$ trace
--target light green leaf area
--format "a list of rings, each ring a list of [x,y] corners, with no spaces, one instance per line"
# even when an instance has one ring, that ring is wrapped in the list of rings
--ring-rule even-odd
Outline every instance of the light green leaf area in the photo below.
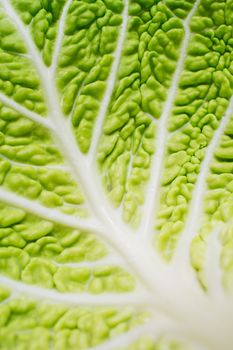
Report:
[[[166,258],[170,259],[173,254],[180,232],[184,229],[186,217],[201,170],[202,164],[205,160],[206,151],[226,112],[233,90],[233,73],[232,68],[233,42],[232,38],[233,32],[231,10],[229,2],[215,3],[203,2],[189,24],[192,34],[187,49],[187,55],[184,59],[184,68],[178,81],[178,89],[168,122],[169,137],[167,143],[162,182],[160,205],[157,215],[156,229],[159,233],[156,237],[156,244]],[[218,150],[221,158],[221,150]]]
[[[0,0],[0,350],[233,350],[233,345],[233,161],[233,0]]]
[[[123,217],[126,222],[133,221],[137,223],[140,219],[140,208],[143,204],[145,199],[145,185],[150,177],[151,160],[155,147],[155,135],[159,132],[155,120],[160,117],[175,68],[179,53],[179,49],[183,36],[183,28],[182,21],[175,17],[166,5],[160,1],[157,5],[139,1],[129,3],[129,13],[128,30],[126,34],[115,87],[108,109],[98,152],[98,160],[102,175],[105,189],[116,207],[123,206]]]
[[[51,63],[54,46],[55,41],[58,28],[59,20],[61,15],[62,9],[65,3],[65,0],[33,0],[35,1],[27,0],[13,0],[12,3],[16,9],[19,13],[24,23],[29,29],[31,33],[33,39],[37,47],[41,52],[45,64],[49,66]]]
[[[18,103],[28,109],[43,115],[46,109],[43,99],[43,95],[36,72],[30,61],[27,57],[26,50],[20,37],[11,21],[8,20],[2,12],[1,6],[0,9],[0,34],[1,38],[0,45],[0,92],[3,93],[7,96],[13,98]]]
[[[0,109],[0,181],[2,186],[7,190],[23,196],[30,200],[35,200],[48,207],[53,208],[57,208],[67,214],[87,215],[87,209],[83,208],[84,199],[79,188],[65,168],[64,164],[64,160],[57,148],[52,136],[46,128],[22,115],[6,105],[1,104]]]
[[[193,266],[197,271],[199,279],[204,286],[208,288],[206,280],[205,263],[206,255],[208,251],[208,244],[212,243],[216,245],[215,259],[217,259],[217,263],[223,270],[222,280],[224,285],[228,291],[232,291],[233,285],[233,265],[232,242],[232,228],[233,206],[233,144],[232,140],[233,132],[233,118],[231,114],[231,117],[224,132],[221,137],[219,143],[214,152],[214,157],[210,164],[210,171],[207,178],[207,191],[204,199],[203,206],[204,214],[202,226],[199,233],[193,240],[191,248],[191,257]]]
[[[123,4],[121,0],[113,1],[73,1],[68,11],[64,31],[64,36],[59,54],[57,72],[57,82],[61,95],[61,106],[65,115],[70,116],[77,142],[82,152],[88,152],[91,142],[95,123],[106,86],[106,81],[108,77],[113,59],[113,56],[122,19],[121,15]]]

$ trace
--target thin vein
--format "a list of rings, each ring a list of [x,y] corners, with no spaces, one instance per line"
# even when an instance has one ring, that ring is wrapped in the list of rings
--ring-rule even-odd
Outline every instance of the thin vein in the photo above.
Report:
[[[145,295],[137,294],[135,292],[131,293],[126,293],[122,294],[116,293],[104,293],[100,295],[93,295],[85,292],[79,293],[61,293],[53,289],[48,289],[37,286],[29,285],[22,282],[16,281],[10,278],[0,275],[0,283],[5,284],[14,291],[14,294],[25,295],[37,299],[41,302],[42,298],[45,302],[47,300],[53,303],[65,303],[69,305],[85,306],[129,306],[137,306],[141,307],[147,305],[145,302]]]
[[[29,199],[24,198],[14,193],[12,193],[0,187],[0,200],[13,206],[17,206],[33,214],[48,220],[62,224],[72,228],[77,228],[90,231],[92,232],[99,231],[101,232],[101,228],[95,220],[90,218],[84,219],[64,214],[56,210],[49,208],[47,208],[36,202]]]
[[[60,18],[58,30],[58,33],[55,45],[52,63],[50,68],[52,75],[54,75],[56,70],[60,52],[62,46],[62,42],[64,35],[65,22],[66,20],[68,11],[70,6],[72,2],[72,0],[68,0],[63,8],[62,14]]]
[[[143,112],[152,122],[158,124],[158,119],[157,119],[150,114],[146,112]]]
[[[139,230],[143,236],[149,236],[153,223],[154,212],[155,212],[159,202],[159,191],[163,167],[164,161],[164,157],[166,148],[167,134],[168,136],[167,125],[168,119],[170,115],[172,106],[174,102],[181,73],[183,69],[186,56],[187,52],[188,45],[191,34],[189,26],[191,20],[201,0],[197,0],[195,4],[184,22],[185,33],[180,53],[180,57],[178,61],[176,70],[173,77],[171,86],[168,93],[168,98],[166,103],[164,106],[163,112],[157,124],[157,140],[155,148],[155,153],[152,162],[151,176],[147,189],[148,187],[147,199],[145,203],[144,210],[144,217],[141,223]]]
[[[129,4],[129,0],[124,0],[124,9],[122,17],[123,19],[116,50],[115,54],[114,63],[113,61],[111,72],[107,81],[107,85],[105,94],[99,111],[95,125],[95,131],[92,140],[91,146],[89,152],[89,157],[92,162],[95,156],[98,144],[101,134],[103,127],[104,119],[111,99],[115,84],[119,65],[122,53],[123,46],[125,39],[127,31],[128,16]]]
[[[28,118],[33,121],[41,125],[42,125],[48,129],[54,131],[54,128],[52,124],[49,120],[34,112],[29,110],[13,100],[13,99],[8,97],[2,93],[0,93],[0,101],[9,107],[10,107],[19,113],[23,116]]]
[[[171,322],[165,319],[159,322],[154,320],[155,319],[151,319],[147,321],[147,322],[132,329],[107,341],[100,345],[94,347],[90,347],[87,349],[94,350],[110,350],[125,349],[131,345],[142,337],[148,337],[155,341],[164,331],[168,332],[168,331],[171,326]]]
[[[0,159],[4,159],[8,161],[12,165],[18,167],[18,166],[23,167],[30,167],[36,169],[57,170],[63,171],[66,172],[68,171],[67,167],[63,165],[36,165],[28,163],[23,163],[13,160],[7,156],[3,154],[3,152],[0,147]]]
[[[81,267],[93,269],[96,267],[112,266],[123,267],[125,270],[125,265],[122,258],[121,260],[119,257],[110,255],[106,255],[108,256],[101,258],[97,260],[90,261],[82,261],[74,263],[60,263],[56,261],[53,261],[55,265],[59,266],[63,266],[73,268],[79,268]]]
[[[203,193],[206,188],[206,179],[209,173],[210,164],[214,156],[214,153],[222,135],[233,113],[233,96],[230,101],[224,117],[221,120],[219,126],[214,135],[208,146],[206,151],[204,160],[202,161],[200,173],[198,175],[196,184],[194,190],[192,194],[192,199],[189,208],[189,214],[181,237],[176,250],[174,260],[179,264],[185,268],[189,263],[190,246],[193,239],[197,232],[200,222],[201,215],[203,212],[203,200],[204,196]]]
[[[120,214],[119,217],[119,221],[121,218],[123,214],[124,216],[124,204],[125,198],[127,194],[127,182],[129,181],[131,173],[132,173],[134,160],[134,155],[132,153],[132,149],[130,152],[130,158],[129,162],[127,166],[127,169],[125,177],[125,191],[121,200],[120,206],[115,210]]]
[[[140,151],[144,138],[144,132],[141,138],[140,143],[136,152],[134,155],[131,149],[130,155],[130,159],[128,165],[127,172],[125,178],[125,192],[121,201],[121,204],[118,209],[118,212],[121,212],[122,217],[124,214],[124,208],[125,198],[128,192],[127,189],[128,186],[127,185],[130,180],[130,176],[132,176],[132,172],[134,167],[134,161],[137,156],[138,156],[138,152]]]

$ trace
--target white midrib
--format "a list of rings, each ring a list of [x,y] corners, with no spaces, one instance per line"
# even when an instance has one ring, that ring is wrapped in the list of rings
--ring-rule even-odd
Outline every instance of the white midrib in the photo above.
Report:
[[[180,56],[178,61],[176,70],[173,76],[171,86],[168,92],[168,97],[167,101],[164,106],[163,112],[157,124],[156,130],[157,134],[157,141],[155,147],[155,152],[154,156],[152,160],[152,168],[151,173],[150,180],[147,186],[148,190],[147,197],[143,210],[144,214],[138,231],[144,236],[150,235],[154,220],[156,209],[158,209],[160,196],[159,195],[159,191],[160,187],[163,168],[168,134],[167,127],[168,118],[169,118],[176,94],[179,81],[182,70],[183,69],[189,41],[191,35],[189,26],[191,18],[192,18],[201,0],[197,0],[192,9],[184,22],[184,30],[185,32],[183,41],[180,52]]]
[[[220,122],[217,130],[216,130],[212,139],[207,147],[204,160],[202,162],[200,172],[198,175],[196,184],[194,190],[192,194],[192,199],[189,208],[189,214],[186,221],[185,228],[180,239],[174,255],[174,263],[175,265],[185,269],[185,273],[190,275],[191,272],[189,266],[190,266],[189,262],[190,246],[193,239],[198,233],[198,229],[199,227],[201,214],[203,213],[203,201],[205,196],[203,194],[207,189],[206,179],[210,170],[210,164],[213,159],[216,148],[220,141],[220,137],[223,133],[233,113],[233,96],[230,101],[227,109],[225,114],[222,118]]]

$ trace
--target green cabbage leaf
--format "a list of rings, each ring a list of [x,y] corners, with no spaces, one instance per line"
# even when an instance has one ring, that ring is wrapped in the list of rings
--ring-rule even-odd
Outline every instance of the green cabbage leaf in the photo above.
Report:
[[[233,52],[233,0],[0,0],[0,350],[233,350]]]

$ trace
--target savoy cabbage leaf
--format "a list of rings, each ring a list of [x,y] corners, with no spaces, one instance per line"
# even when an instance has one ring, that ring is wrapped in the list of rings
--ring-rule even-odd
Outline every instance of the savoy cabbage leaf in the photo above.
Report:
[[[233,350],[233,298],[233,5],[233,0],[0,0],[0,350],[172,350]]]

